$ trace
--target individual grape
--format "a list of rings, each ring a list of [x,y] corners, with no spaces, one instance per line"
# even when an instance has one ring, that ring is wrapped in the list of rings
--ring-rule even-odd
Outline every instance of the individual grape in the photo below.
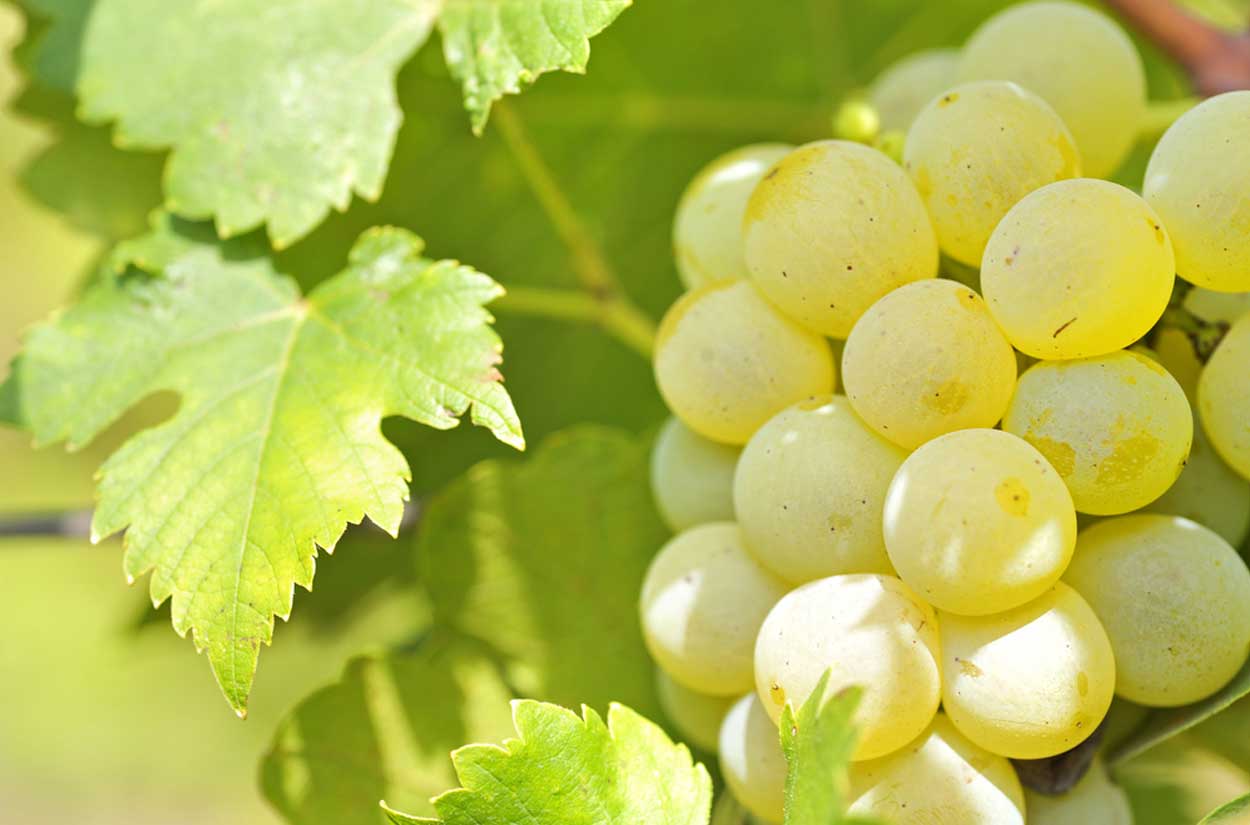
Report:
[[[1031,2],[1010,7],[985,21],[965,44],[958,71],[961,80],[998,80],[1015,82],[1046,100],[1066,123],[1078,145],[1086,174],[1092,177],[1107,177],[1116,171],[1133,146],[1146,111],[1146,84],[1142,61],[1131,41],[1115,22],[1092,8],[1069,2]]]
[[[751,692],[736,702],[726,715],[719,734],[719,765],[726,784],[735,797],[757,818],[773,825],[779,825],[783,820],[784,792],[787,764],[781,747],[779,731],[756,695]]]
[[[1025,796],[1015,772],[1006,758],[989,752],[971,742],[954,727],[944,713],[939,713],[927,729],[904,748],[884,757],[852,764],[849,770],[850,797],[849,814],[880,819],[895,825],[1024,825]],[[1102,825],[1090,819],[1082,825]]]
[[[1203,426],[1219,455],[1243,477],[1250,479],[1250,361],[1250,313],[1232,326],[1211,356],[1201,374],[1198,391],[1199,407]]]
[[[745,258],[751,277],[771,302],[807,328],[832,337],[845,338],[856,320],[872,303],[897,286],[937,275],[938,252],[933,230],[921,199],[903,171],[883,153],[860,144],[844,141],[822,141],[801,146],[768,171],[752,194],[744,217]]]
[[[664,546],[649,566],[642,588],[640,610],[644,638],[654,660],[673,679],[688,689],[715,696],[737,695],[750,689],[753,682],[753,646],[764,617],[785,592],[784,587],[761,567],[742,549],[740,532],[734,523],[717,523],[698,526],[679,534]]]
[[[943,707],[957,728],[975,744],[1009,758],[1040,759],[1063,753],[1091,736],[1107,713],[1115,691],[1116,669],[1111,644],[1094,611],[1078,593],[1063,582],[1059,582],[1035,600],[1005,612],[976,617],[939,613],[943,658]]]
[[[1011,609],[1043,594],[1060,578],[1071,557],[1076,539],[1076,520],[1072,499],[1060,476],[1037,450],[1018,437],[998,430],[970,429],[944,435],[918,448],[902,465],[890,485],[884,508],[884,537],[889,556],[900,577],[923,598],[941,610],[968,615],[982,615]]]
[[[1233,293],[1227,292],[1219,292],[1199,287],[1195,287],[1185,294],[1183,301],[1183,307],[1202,321],[1212,324],[1224,323],[1231,324],[1250,312],[1250,291]]]
[[[1127,794],[1122,788],[1111,782],[1101,761],[1095,758],[1086,774],[1073,788],[1059,796],[1050,796],[1028,790],[1024,791],[1028,821],[1029,825],[1133,825],[1133,817]]]
[[[888,575],[838,575],[812,582],[788,593],[769,613],[759,633],[755,651],[755,685],[767,713],[776,721],[787,701],[800,708],[826,671],[830,670],[826,698],[850,686],[861,686],[863,693],[854,718],[860,737],[853,759],[863,760],[882,756],[904,746],[928,726],[936,713],[940,697],[940,647],[936,614],[901,581]]]
[[[1250,128],[1250,91],[1236,91],[1212,97],[1181,117],[1168,129],[1154,150],[1145,175],[1143,195],[1160,216],[1175,244],[1177,275],[1199,286],[1226,292],[1250,291],[1250,154],[1246,143]]]
[[[753,189],[769,168],[792,150],[792,146],[775,143],[763,143],[741,147],[719,157],[699,172],[686,188],[678,204],[674,218],[673,239],[676,262],[682,282],[689,290],[722,280],[746,278],[747,272],[743,258],[742,221],[748,199]]]
[[[1202,427],[1195,427],[1192,447],[1185,467],[1173,485],[1159,498],[1146,507],[1146,511],[1184,517],[1210,528],[1235,547],[1240,546],[1250,533],[1250,483],[1235,472],[1222,460],[1209,443]]]
[[[992,427],[1003,417],[1016,383],[1016,362],[1013,350],[976,292],[951,280],[931,279],[902,286],[875,303],[858,321],[847,340],[842,359],[842,381],[851,404],[862,419],[883,436],[905,448],[914,448],[946,432],[975,427]]]
[[[734,516],[732,495],[734,473],[740,449],[710,441],[693,432],[673,416],[661,428],[651,453],[650,472],[651,484],[657,507],[666,524],[675,532],[708,522],[733,520]]]
[[[1114,183],[1090,179],[1057,182],[1037,190],[1016,204],[997,226],[985,250],[981,273],[983,292],[992,313],[1016,348],[1041,359],[1069,359],[1102,355],[1128,346],[1148,332],[1168,306],[1175,278],[1172,247],[1158,217],[1138,195]]]
[[[1064,579],[1088,601],[1108,633],[1116,660],[1116,694],[1142,705],[1169,707],[1195,702],[1217,692],[1240,670],[1250,651],[1250,572],[1232,547],[1212,531],[1186,519],[1154,514],[1136,514],[1102,521],[1080,533],[1076,553]]]
[[[869,103],[856,95],[844,101],[836,110],[833,119],[833,132],[838,139],[847,140],[865,144],[872,144],[880,132],[880,120],[875,108]]]
[[[1093,358],[1059,362],[1040,362],[1022,374],[1003,422],[1003,429],[1025,439],[1045,455],[1067,484],[1078,511],[1095,515],[1119,514],[1143,507],[1158,498],[1173,484],[1183,468],[1192,440],[1192,413],[1180,385],[1161,365],[1135,352],[1123,351]]]
[[[655,345],[654,366],[659,391],[673,413],[695,432],[715,441],[743,445],[754,431],[777,412],[800,399],[833,391],[835,368],[828,343],[778,313],[747,281],[715,283],[684,295],[669,310],[660,325]]]
[[[655,668],[656,688],[660,706],[668,718],[687,743],[712,753],[717,751],[719,734],[724,718],[736,700],[730,696],[713,696],[688,689],[675,681],[661,669]]]
[[[742,452],[734,481],[734,505],[748,550],[765,568],[794,585],[840,573],[893,573],[883,543],[881,519],[886,490],[906,453],[867,428],[842,396],[820,396],[787,408],[759,429]]]
[[[888,67],[877,76],[869,91],[869,100],[877,112],[883,130],[907,131],[922,108],[942,92],[955,85],[959,62],[959,51],[955,49],[928,49],[909,54]]]
[[[931,100],[915,119],[904,146],[904,165],[929,210],[942,252],[960,262],[976,266],[997,223],[1020,199],[1041,186],[1081,174],[1080,157],[1072,138],[1059,116],[1042,99],[1012,83],[993,81],[960,85]]]

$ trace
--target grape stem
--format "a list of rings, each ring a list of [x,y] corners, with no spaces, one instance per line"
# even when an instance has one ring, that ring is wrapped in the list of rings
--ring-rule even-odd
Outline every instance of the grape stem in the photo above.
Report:
[[[584,290],[532,287],[510,287],[503,296],[491,304],[491,309],[506,315],[530,316],[551,319],[596,324],[646,359],[651,357],[655,333],[652,321],[627,300],[605,299]]]
[[[1205,97],[1239,89],[1250,89],[1250,31],[1229,32],[1193,15],[1171,0],[1106,0],[1107,4],[1186,70],[1196,90]]]

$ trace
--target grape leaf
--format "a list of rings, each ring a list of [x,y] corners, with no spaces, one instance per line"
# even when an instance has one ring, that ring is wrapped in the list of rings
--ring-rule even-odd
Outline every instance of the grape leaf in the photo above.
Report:
[[[383,416],[400,414],[439,429],[453,428],[464,411],[506,443],[522,448],[521,428],[496,368],[501,346],[483,306],[502,291],[490,278],[453,262],[422,259],[420,239],[402,230],[380,229],[364,234],[351,253],[348,268],[302,300],[296,287],[244,241],[215,244],[163,221],[151,235],[118,247],[114,262],[138,265],[92,288],[75,307],[32,331],[0,392],[2,416],[32,432],[38,445],[64,439],[72,449],[87,442],[140,399],[162,389],[180,394],[183,406],[172,419],[131,439],[103,464],[92,530],[96,539],[126,529],[125,569],[130,578],[152,571],[150,590],[155,605],[172,596],[173,627],[205,650],[224,693],[237,712],[244,713],[261,643],[271,642],[274,615],[289,617],[294,584],[311,586],[316,547],[332,549],[348,523],[368,518],[394,534],[407,496],[408,462],[378,431]]]
[[[31,77],[46,86],[66,94],[72,94],[79,73],[79,49],[86,23],[95,0],[19,0],[19,5],[27,12],[28,32],[16,56],[20,63],[25,66]]]
[[[1203,818],[1197,825],[1235,825],[1235,823],[1245,823],[1247,812],[1250,812],[1250,794],[1246,794],[1221,806]]]

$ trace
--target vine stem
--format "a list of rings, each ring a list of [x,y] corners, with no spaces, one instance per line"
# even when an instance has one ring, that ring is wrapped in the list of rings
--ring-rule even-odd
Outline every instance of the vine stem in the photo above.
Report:
[[[1109,5],[1163,51],[1185,69],[1198,92],[1206,96],[1250,87],[1250,31],[1234,32],[1226,31],[1190,13],[1171,0],[1105,0]]]
[[[652,320],[627,301],[604,301],[585,291],[553,288],[529,287],[510,287],[504,295],[491,304],[491,309],[502,313],[597,324],[647,360],[651,358],[655,334],[655,328]]]

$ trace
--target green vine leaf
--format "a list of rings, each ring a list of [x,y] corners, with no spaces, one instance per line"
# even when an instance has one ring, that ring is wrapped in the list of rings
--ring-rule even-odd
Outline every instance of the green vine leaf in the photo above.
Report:
[[[167,218],[150,235],[117,248],[114,265],[133,265],[90,290],[77,305],[31,332],[0,392],[0,417],[32,431],[37,445],[65,439],[71,449],[84,445],[142,398],[162,390],[177,393],[183,403],[174,418],[127,441],[101,468],[92,531],[96,540],[126,529],[125,571],[132,579],[149,571],[154,605],[170,597],[173,627],[205,650],[227,700],[243,715],[261,644],[272,639],[273,616],[289,617],[294,584],[311,587],[316,547],[332,550],[347,525],[368,518],[393,535],[400,524],[410,471],[404,457],[380,433],[381,418],[398,414],[438,429],[454,428],[464,411],[506,444],[523,448],[520,425],[496,367],[502,347],[483,306],[502,292],[491,278],[454,262],[423,259],[420,239],[399,229],[366,231],[351,252],[348,268],[302,299],[295,285],[245,242],[213,243],[194,231],[181,233]]]
[[[1203,818],[1197,825],[1234,825],[1239,822],[1244,822],[1244,816],[1250,809],[1250,794],[1246,794],[1221,806]]]

